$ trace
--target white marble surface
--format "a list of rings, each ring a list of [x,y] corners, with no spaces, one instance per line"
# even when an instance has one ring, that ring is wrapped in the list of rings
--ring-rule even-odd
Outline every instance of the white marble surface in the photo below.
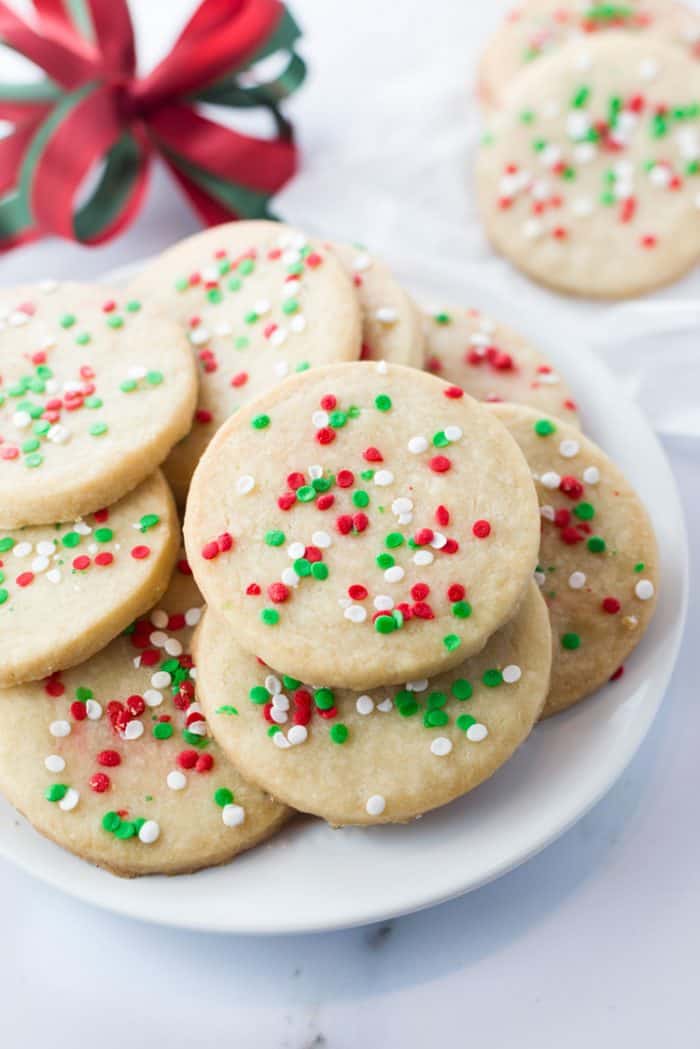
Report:
[[[700,732],[696,652],[700,612],[693,607],[683,649],[663,710],[636,760],[602,803],[564,837],[524,867],[466,898],[380,926],[321,936],[257,939],[181,933],[113,917],[61,896],[0,861],[0,903],[3,949],[0,953],[0,1044],[8,1049],[89,1045],[107,1049],[154,1044],[251,1047],[409,1049],[423,1045],[587,1049],[591,1045],[694,1045],[697,997],[700,839],[697,833],[697,742]],[[468,223],[473,207],[463,171],[474,132],[467,85],[479,45],[506,5],[438,0],[353,1],[297,0],[295,11],[304,24],[314,75],[293,106],[305,150],[304,171],[279,204],[284,215],[330,232],[364,239],[397,257],[435,251],[449,257],[476,257],[503,269],[503,280],[542,309],[550,298],[490,258],[479,231]],[[108,268],[150,254],[196,227],[192,217],[159,175],[144,213],[127,235],[97,251],[47,241],[0,258],[0,284],[52,274],[94,277]],[[699,382],[696,343],[667,340],[653,348],[655,355],[676,353],[692,396],[678,413],[679,389],[667,367],[636,384],[661,430],[686,504],[697,587],[700,556],[700,443],[678,433],[698,426]],[[164,48],[190,4],[187,0],[142,0],[135,6],[148,60]],[[700,272],[655,299],[700,299]],[[607,308],[571,304],[571,318],[606,323]],[[621,372],[639,357],[636,351],[612,356]],[[10,70],[10,60],[0,54],[0,75]]]

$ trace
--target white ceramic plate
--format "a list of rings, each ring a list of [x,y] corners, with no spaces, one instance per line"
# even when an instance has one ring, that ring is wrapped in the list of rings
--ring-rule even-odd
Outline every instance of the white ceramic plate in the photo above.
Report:
[[[555,305],[538,316],[500,291],[498,281],[484,279],[484,269],[427,270],[422,263],[419,280],[404,268],[403,276],[423,300],[449,303],[470,302],[514,325],[539,343],[568,379],[579,402],[588,432],[611,454],[637,488],[653,517],[661,552],[663,580],[657,612],[649,633],[627,664],[624,677],[578,707],[537,727],[515,757],[492,779],[470,795],[407,826],[334,830],[315,820],[300,819],[267,844],[240,857],[231,865],[187,876],[122,880],[79,860],[38,835],[6,802],[0,800],[0,853],[38,877],[83,900],[123,914],[180,927],[244,933],[307,932],[367,923],[416,910],[472,890],[523,862],[564,832],[602,797],[632,759],[658,710],[674,665],[684,623],[687,599],[688,551],[682,513],[672,473],[656,438],[636,406],[624,398],[610,373],[581,340],[579,332]]]

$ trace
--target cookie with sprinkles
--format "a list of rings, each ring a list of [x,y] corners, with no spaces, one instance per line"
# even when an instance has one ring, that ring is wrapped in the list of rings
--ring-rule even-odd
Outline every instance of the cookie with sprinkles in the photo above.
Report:
[[[205,599],[229,619],[242,646],[275,667],[300,678],[356,689],[445,671],[484,646],[489,636],[512,616],[536,562],[540,528],[535,493],[525,459],[505,429],[476,401],[424,372],[380,361],[328,366],[288,380],[236,414],[216,435],[194,475],[184,527],[189,559]]]
[[[319,816],[334,825],[403,822],[465,794],[493,774],[526,738],[540,714],[547,691],[551,658],[551,643],[546,607],[532,581],[516,617],[489,639],[485,649],[447,673],[361,693],[329,687],[312,687],[285,675],[277,675],[238,647],[230,625],[209,609],[195,635],[195,653],[200,667],[196,692],[207,719],[223,749],[246,777],[293,807]]]
[[[83,661],[106,645],[138,615],[150,608],[168,585],[180,539],[180,527],[172,495],[159,470],[116,504],[70,521],[7,531],[0,528],[0,687],[38,679]]]
[[[644,293],[679,277],[700,260],[700,63],[653,35],[642,37],[618,31],[570,45],[520,75],[483,138],[477,161],[477,192],[483,221],[494,247],[535,280],[562,292],[597,298],[617,298]]]
[[[530,466],[539,497],[542,522],[541,545],[536,577],[549,609],[553,638],[552,682],[544,710],[545,717],[564,710],[621,674],[624,661],[641,639],[653,616],[658,586],[658,556],[654,533],[648,515],[631,485],[601,449],[572,426],[554,418],[545,417],[525,407],[505,404],[489,406],[520,445]]]
[[[690,57],[700,58],[700,16],[685,5],[674,0],[627,0],[623,3],[596,3],[592,0],[526,0],[511,9],[485,48],[479,67],[478,86],[480,100],[487,106],[500,105],[515,76],[544,56],[552,55],[572,40],[617,29],[639,33],[642,38],[658,38],[680,46]]]
[[[195,673],[189,641],[201,613],[201,599],[184,559],[180,559],[168,589],[155,606],[101,652],[69,671],[0,692],[0,789],[40,832],[75,854],[123,876],[157,873],[178,874],[222,863],[274,833],[286,819],[289,811],[240,778],[211,736],[201,708],[194,698]]]
[[[540,411],[559,415],[578,427],[577,405],[565,381],[544,355],[517,332],[475,308],[456,308],[436,310],[425,314],[426,350],[426,369],[444,380],[459,386],[477,400],[493,402],[505,401],[528,404]]]
[[[358,359],[361,351],[361,322],[357,296],[336,255],[297,230],[274,222],[234,222],[190,237],[160,256],[142,273],[134,285],[135,293],[157,297],[185,330],[200,372],[200,390],[193,428],[187,437],[173,450],[164,468],[179,505],[184,506],[192,473],[217,428],[240,407],[287,376],[327,363]]]
[[[195,405],[197,375],[181,327],[140,297],[99,287],[69,283],[44,282],[0,291],[0,527],[9,529],[76,518],[121,499],[157,468],[177,441],[189,430]]]
[[[419,368],[423,367],[424,343],[421,316],[415,303],[397,281],[388,267],[361,246],[336,243],[331,246],[355,285],[362,315],[362,359],[380,360]]]

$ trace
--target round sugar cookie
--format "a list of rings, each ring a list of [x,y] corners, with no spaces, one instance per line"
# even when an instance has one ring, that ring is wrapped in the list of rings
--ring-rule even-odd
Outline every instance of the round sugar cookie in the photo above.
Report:
[[[201,599],[183,559],[174,573],[170,587],[153,610],[101,652],[79,666],[43,681],[0,691],[0,789],[42,834],[87,860],[123,876],[157,873],[180,874],[224,862],[272,834],[287,819],[287,810],[241,779],[210,735],[199,705],[193,700],[195,675],[189,650],[191,634],[201,612]]]
[[[135,292],[155,296],[185,329],[199,366],[200,388],[193,429],[174,449],[163,467],[179,505],[184,507],[191,476],[204,450],[219,426],[245,403],[291,374],[333,362],[359,359],[361,348],[361,322],[357,294],[334,253],[292,228],[275,222],[245,221],[219,226],[184,240],[153,261],[134,283]]]
[[[356,289],[362,316],[362,359],[380,360],[419,368],[423,367],[424,339],[420,314],[412,299],[396,280],[388,267],[360,246],[335,243],[330,245],[351,278]]]
[[[159,470],[113,506],[67,522],[8,531],[0,528],[0,688],[40,678],[83,661],[105,646],[138,615],[150,608],[167,587],[180,541],[180,527],[172,495]]]
[[[67,283],[47,282],[0,290],[0,527],[10,528],[68,520],[117,501],[154,471],[177,441],[190,429],[196,394],[196,372],[181,327],[151,305],[148,298],[96,286]]]
[[[425,314],[426,350],[426,369],[444,380],[462,387],[470,395],[480,401],[525,403],[540,411],[559,415],[578,427],[577,407],[570,390],[562,377],[546,358],[517,332],[478,310],[458,307]]]
[[[569,46],[521,75],[483,139],[477,162],[477,191],[482,219],[494,247],[535,280],[562,292],[597,298],[618,298],[647,292],[682,275],[700,259],[700,64],[657,38],[612,33]]]
[[[653,616],[658,585],[658,555],[652,526],[643,505],[627,480],[600,448],[573,427],[557,419],[541,416],[527,407],[502,404],[489,407],[517,440],[532,470],[540,502],[542,533],[537,578],[548,606],[553,634],[553,655],[551,685],[544,710],[545,717],[566,709],[621,672],[622,663],[641,639]]]
[[[511,9],[485,48],[479,67],[478,88],[480,99],[486,106],[499,106],[512,84],[514,77],[541,57],[551,55],[571,41],[613,29],[622,29],[640,34],[644,38],[660,39],[681,46],[690,57],[700,58],[700,16],[685,5],[674,0],[627,0],[623,3],[595,3],[590,0],[524,0]]]
[[[277,798],[336,825],[404,822],[472,790],[496,771],[526,738],[541,711],[547,691],[551,658],[551,640],[546,607],[532,581],[516,617],[491,637],[483,650],[447,673],[395,687],[378,688],[364,694],[325,687],[309,687],[289,677],[276,675],[238,647],[229,624],[208,609],[195,637],[195,650],[200,668],[196,691],[207,718],[223,748],[241,772]]]
[[[493,632],[511,617],[536,563],[539,529],[536,498],[526,462],[505,429],[476,401],[428,374],[381,361],[330,366],[292,379],[240,411],[217,434],[195,472],[184,527],[189,560],[207,602],[228,617],[242,646],[275,667],[304,680],[354,688],[365,688],[445,671],[482,647]]]

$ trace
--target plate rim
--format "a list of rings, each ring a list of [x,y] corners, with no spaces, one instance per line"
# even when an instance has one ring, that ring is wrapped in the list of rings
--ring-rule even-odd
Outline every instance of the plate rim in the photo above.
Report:
[[[665,474],[664,480],[673,498],[673,524],[679,546],[676,560],[680,569],[681,591],[668,626],[671,635],[666,638],[666,660],[652,697],[648,697],[623,746],[617,745],[616,757],[584,800],[570,806],[562,820],[539,823],[528,844],[484,868],[476,877],[456,871],[451,883],[434,892],[423,888],[411,901],[404,899],[389,907],[363,899],[349,902],[347,912],[331,919],[296,916],[296,912],[286,912],[284,921],[266,922],[264,913],[252,915],[243,920],[240,913],[225,925],[213,925],[195,909],[173,913],[153,912],[151,902],[123,889],[139,885],[144,879],[118,880],[116,891],[107,892],[100,878],[87,884],[38,865],[31,855],[23,855],[21,844],[15,849],[0,836],[0,855],[34,877],[82,901],[115,913],[166,927],[227,934],[260,935],[287,935],[331,931],[384,921],[431,907],[476,890],[517,868],[562,836],[604,797],[627,768],[646,737],[665,697],[684,635],[689,599],[689,546],[687,528],[677,483],[662,443],[637,404],[625,396],[618,381],[602,358],[589,348],[579,330],[573,338],[578,353],[597,376],[596,385],[603,383],[636,419],[654,445]],[[429,278],[450,287],[460,275],[465,292],[464,297],[478,306],[485,299],[501,299],[499,307],[481,306],[487,312],[494,312],[508,324],[517,315],[517,330],[548,348],[541,334],[546,310],[555,320],[555,326],[573,322],[559,302],[529,303],[521,293],[510,294],[487,276],[488,267],[466,262],[460,267],[445,267],[432,261],[419,264],[423,279],[417,277],[418,268],[406,276],[405,284],[422,289],[417,302],[430,302],[431,297],[423,293]],[[141,259],[103,274],[99,280],[123,281],[149,260]],[[405,259],[393,266],[400,276]],[[106,872],[93,868],[101,877],[113,878]],[[167,876],[157,875],[145,879],[150,882]],[[178,884],[193,875],[179,875]],[[567,717],[567,712],[557,716],[557,721]],[[75,856],[75,863],[86,863]]]

